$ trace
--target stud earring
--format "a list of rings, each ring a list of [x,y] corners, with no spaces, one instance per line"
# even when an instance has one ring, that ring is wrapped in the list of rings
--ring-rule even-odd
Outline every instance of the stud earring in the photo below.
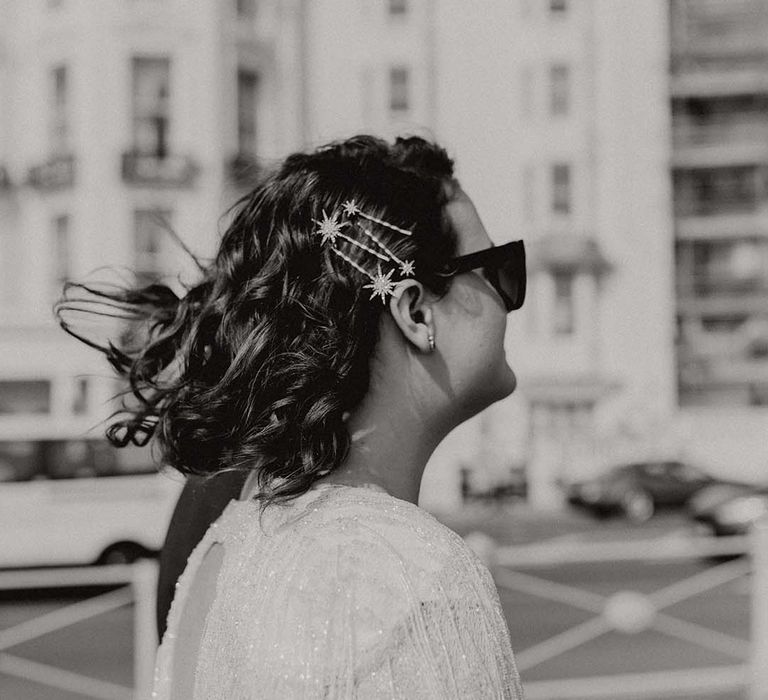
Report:
[[[434,351],[436,346],[435,342],[435,338],[433,334],[429,333],[427,338],[430,350],[430,353]]]

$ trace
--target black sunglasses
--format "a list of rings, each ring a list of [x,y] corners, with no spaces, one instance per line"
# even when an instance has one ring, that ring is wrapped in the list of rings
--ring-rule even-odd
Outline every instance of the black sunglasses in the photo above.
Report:
[[[473,270],[482,268],[486,278],[501,298],[508,313],[521,308],[525,300],[526,288],[526,263],[524,243],[521,239],[499,246],[495,246],[465,255],[453,258],[439,274],[446,276],[453,276]]]

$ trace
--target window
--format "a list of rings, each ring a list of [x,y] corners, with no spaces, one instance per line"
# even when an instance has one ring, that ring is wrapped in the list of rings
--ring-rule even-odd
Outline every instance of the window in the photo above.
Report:
[[[68,111],[67,99],[68,95],[68,82],[66,66],[61,65],[51,69],[51,81],[52,101],[50,135],[52,152],[56,154],[64,154],[68,149],[69,134]]]
[[[388,5],[389,16],[403,16],[407,14],[408,10],[408,0],[389,0]]]
[[[90,478],[100,476],[110,476],[117,473],[117,450],[105,440],[42,440],[38,444],[43,472],[50,479]]]
[[[561,214],[569,214],[571,211],[571,169],[569,164],[563,163],[558,163],[553,165],[552,170],[552,209],[554,213]]]
[[[761,172],[754,166],[725,166],[719,167],[674,170],[673,183],[675,198],[675,207],[677,215],[704,215],[734,212],[751,212],[759,205],[763,185]]]
[[[534,82],[534,76],[532,66],[523,66],[520,70],[520,102],[521,114],[523,118],[528,119],[532,117],[534,113],[534,103],[535,99]]]
[[[29,481],[39,476],[41,472],[35,443],[30,441],[0,441],[0,482]]]
[[[560,116],[568,114],[570,98],[570,74],[569,67],[564,64],[553,64],[550,68],[550,113],[554,116]]]
[[[736,314],[714,315],[701,316],[700,320],[701,328],[705,333],[725,333],[732,334],[738,331],[744,325],[747,320],[747,316],[743,314],[734,313]]]
[[[88,405],[89,383],[87,379],[83,378],[76,378],[74,381],[74,390],[72,398],[72,406],[71,406],[73,414],[78,415],[86,414],[88,410]]]
[[[167,234],[167,229],[170,225],[170,212],[156,209],[146,210],[141,209],[134,212],[134,265],[137,281],[141,284],[148,284],[157,280],[163,273],[164,269],[163,248],[164,238]]]
[[[256,15],[256,0],[236,0],[235,4],[237,16],[243,18],[250,18]]]
[[[55,299],[60,295],[63,285],[70,275],[70,249],[69,216],[61,215],[54,218],[52,224],[52,240],[50,248],[52,256],[51,263],[51,275],[52,295]]]
[[[676,273],[679,293],[703,297],[713,297],[738,294],[758,293],[768,289],[768,243],[758,239],[744,239],[684,241],[678,242],[676,257]]]
[[[46,380],[0,380],[0,415],[16,415],[45,414],[50,412],[51,404],[51,383]]]
[[[535,170],[533,164],[526,164],[522,170],[522,176],[523,212],[525,223],[534,224],[536,219],[536,203],[535,180]]]
[[[397,66],[390,69],[389,78],[389,98],[390,110],[393,112],[404,112],[409,110],[409,70],[405,67]]]
[[[569,335],[573,333],[574,329],[574,315],[575,317],[573,286],[574,278],[573,274],[568,272],[559,272],[553,274],[555,286],[554,307],[554,322],[553,326],[555,335]]]
[[[565,13],[568,8],[567,4],[567,0],[550,0],[549,5],[550,13],[554,15],[561,15]]]
[[[27,481],[31,480],[106,477],[128,474],[154,473],[158,470],[154,465],[148,450],[130,444],[118,450],[104,439],[72,439],[74,440],[0,441],[0,482]]]
[[[257,73],[251,70],[239,69],[237,80],[238,124],[238,153],[252,155],[256,153],[257,109],[258,103],[258,90],[259,78]]]
[[[169,104],[170,92],[170,59],[162,57],[136,57],[133,61],[133,144],[136,152],[143,155],[152,155],[158,158],[165,158],[169,151],[170,112]]]

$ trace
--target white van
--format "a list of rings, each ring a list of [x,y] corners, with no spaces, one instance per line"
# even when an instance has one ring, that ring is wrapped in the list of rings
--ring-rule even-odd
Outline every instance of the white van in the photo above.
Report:
[[[162,546],[171,516],[185,479],[175,472],[159,473],[146,448],[113,449],[105,440],[67,440],[20,440],[0,442],[0,568],[9,568],[130,562],[142,556],[155,556]]]

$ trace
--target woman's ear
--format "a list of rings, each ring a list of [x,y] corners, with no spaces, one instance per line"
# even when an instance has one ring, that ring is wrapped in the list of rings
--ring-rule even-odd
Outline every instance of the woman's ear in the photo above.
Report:
[[[432,307],[423,284],[415,280],[409,279],[398,283],[397,288],[391,298],[389,305],[392,317],[406,340],[423,352],[430,353],[433,349],[435,331],[434,329]]]

